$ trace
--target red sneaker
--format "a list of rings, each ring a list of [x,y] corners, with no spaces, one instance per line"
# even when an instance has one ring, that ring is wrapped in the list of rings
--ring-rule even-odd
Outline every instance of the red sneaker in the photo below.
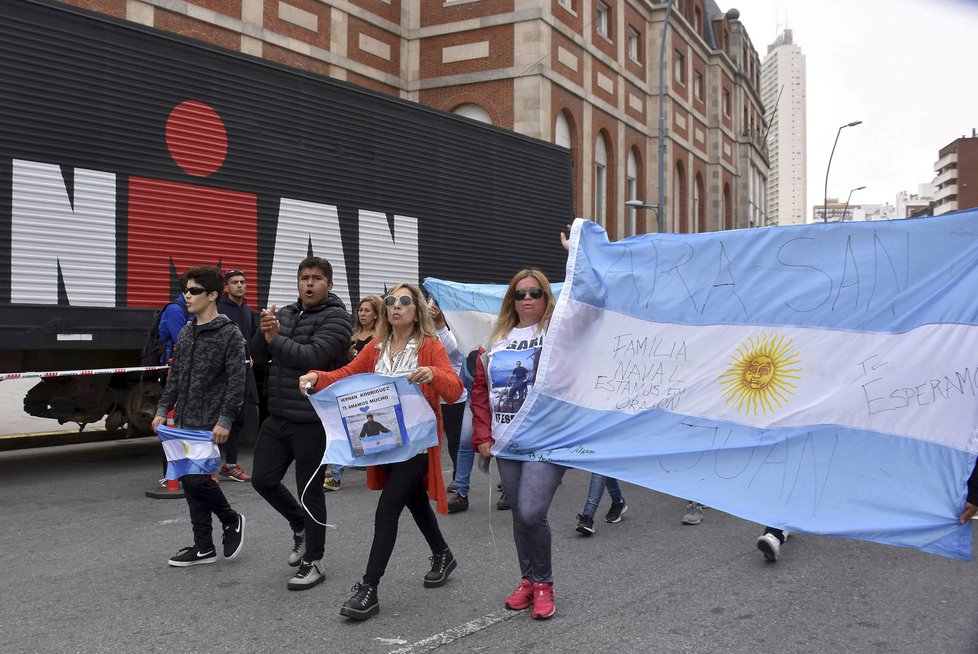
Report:
[[[232,481],[243,482],[248,482],[251,480],[251,476],[246,473],[237,463],[230,466],[223,465],[220,471],[220,476],[224,477]]]
[[[534,619],[548,619],[554,615],[556,609],[554,604],[555,596],[553,585],[545,583],[534,583],[532,587],[532,598],[533,608],[530,616]]]
[[[527,578],[522,578],[519,586],[505,601],[505,608],[512,610],[521,610],[533,605],[534,586]]]

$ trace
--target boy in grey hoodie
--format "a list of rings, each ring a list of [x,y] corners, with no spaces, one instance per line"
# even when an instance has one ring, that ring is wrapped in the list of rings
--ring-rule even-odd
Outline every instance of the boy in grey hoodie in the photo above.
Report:
[[[168,412],[175,407],[174,424],[179,428],[213,431],[212,442],[219,444],[227,440],[233,422],[243,403],[246,373],[244,338],[234,322],[217,312],[217,301],[224,286],[223,277],[217,268],[203,266],[189,269],[184,275],[183,294],[193,318],[180,332],[174,351],[167,383],[153,422],[153,430],[165,422]],[[223,526],[223,554],[226,559],[235,559],[243,547],[244,516],[232,510],[218,484],[208,474],[186,474],[181,479],[189,508],[194,535],[194,545],[181,550],[167,561],[170,566],[185,567],[217,561],[212,535],[211,513],[217,515]]]

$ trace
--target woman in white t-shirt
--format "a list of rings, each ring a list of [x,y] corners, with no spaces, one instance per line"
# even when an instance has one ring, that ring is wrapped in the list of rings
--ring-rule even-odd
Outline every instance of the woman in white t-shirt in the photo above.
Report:
[[[503,432],[524,403],[535,380],[546,331],[555,303],[548,279],[540,270],[526,268],[515,275],[509,284],[494,329],[478,362],[471,397],[474,430],[472,443],[481,456],[488,457],[493,443]],[[564,466],[542,461],[520,461],[501,458],[497,461],[504,492],[510,500],[513,511],[513,530],[521,573],[520,585],[505,601],[505,607],[516,611],[533,606],[531,615],[535,619],[548,619],[555,613],[551,552],[551,534],[547,518],[549,507],[565,470]]]

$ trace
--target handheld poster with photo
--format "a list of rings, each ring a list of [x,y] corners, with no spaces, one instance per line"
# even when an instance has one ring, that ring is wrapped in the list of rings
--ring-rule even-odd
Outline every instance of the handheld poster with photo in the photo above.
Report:
[[[408,442],[401,401],[395,383],[388,383],[344,395],[337,396],[340,412],[353,457],[358,457],[394,449],[402,446]]]

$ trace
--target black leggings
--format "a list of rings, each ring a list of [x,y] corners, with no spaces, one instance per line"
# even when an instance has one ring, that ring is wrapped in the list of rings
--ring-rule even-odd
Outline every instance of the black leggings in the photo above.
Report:
[[[464,401],[453,404],[442,404],[441,408],[444,431],[449,453],[453,466],[452,478],[454,481],[457,465],[457,457],[460,445],[460,438],[464,413],[466,404]]]
[[[409,509],[417,525],[433,553],[440,553],[447,548],[422,481],[428,468],[428,453],[422,453],[407,461],[389,465],[387,483],[380,496],[375,516],[375,529],[366,571],[363,577],[365,583],[376,585],[384,574],[396,541],[399,517],[405,507]]]

